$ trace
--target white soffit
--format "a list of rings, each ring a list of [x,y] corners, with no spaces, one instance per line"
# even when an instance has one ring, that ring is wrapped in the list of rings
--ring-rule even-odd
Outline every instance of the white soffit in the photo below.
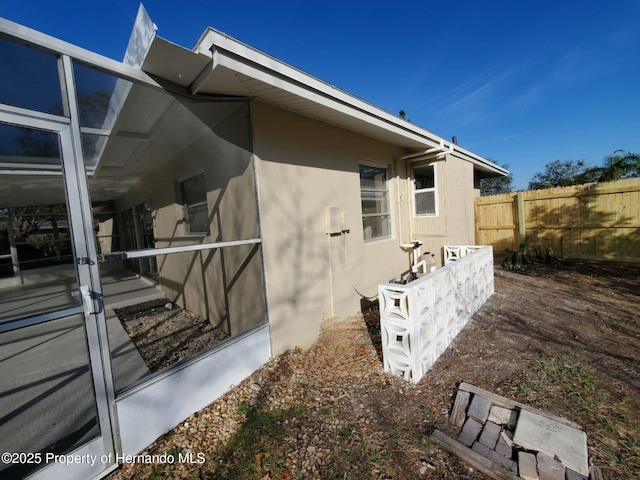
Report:
[[[413,150],[423,150],[439,146],[442,141],[447,149],[451,143],[430,132],[328,84],[216,30],[208,28],[191,51],[155,36],[141,69],[145,72],[168,80],[191,90],[193,94],[239,96],[257,99],[266,103],[394,145]],[[481,170],[495,174],[508,174],[506,170],[471,152],[454,145],[455,155],[473,163]]]
[[[415,133],[416,127],[411,124],[308,75],[267,55],[209,28],[193,52],[155,36],[141,69],[146,73],[166,79],[181,86],[190,88],[194,94],[240,96],[252,98],[369,136],[403,147],[420,149],[438,145],[439,138],[434,135],[430,138]],[[401,123],[408,124],[404,128]]]
[[[156,36],[153,40],[141,68],[145,72],[170,81],[184,87],[189,87],[196,78],[211,62],[211,54],[207,55],[193,52]]]

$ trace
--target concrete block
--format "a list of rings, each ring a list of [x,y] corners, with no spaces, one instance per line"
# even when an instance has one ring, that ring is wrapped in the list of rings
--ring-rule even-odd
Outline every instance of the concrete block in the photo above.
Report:
[[[490,409],[488,420],[499,425],[515,425],[517,421],[518,415],[517,411],[509,409],[494,405]]]
[[[518,466],[516,462],[510,458],[505,457],[494,450],[489,450],[489,458],[495,462],[501,464],[511,471],[516,474],[518,473]]]
[[[565,480],[565,468],[558,460],[538,451],[536,457],[538,474],[539,480]]]
[[[565,480],[588,480],[588,477],[581,475],[578,473],[572,470],[567,468],[566,471],[565,476]]]
[[[523,409],[520,413],[513,439],[514,443],[527,449],[541,452],[552,458],[556,458],[566,467],[584,476],[588,476],[587,439],[585,432],[548,418]]]
[[[491,458],[489,457],[490,451],[490,449],[484,445],[476,441],[477,442],[474,442],[471,448],[473,450],[487,458]]]
[[[520,451],[518,455],[518,475],[524,480],[539,480],[537,469],[537,461],[535,455],[524,451]]]
[[[468,447],[470,447],[476,439],[481,431],[483,425],[477,421],[472,418],[468,418],[466,421],[458,438],[459,441]]]
[[[467,414],[470,417],[472,417],[481,423],[483,423],[487,420],[491,406],[491,401],[488,399],[478,394],[474,394],[469,407]]]
[[[506,442],[504,436],[500,435],[495,446],[495,450],[502,455],[508,458],[511,458],[513,454],[513,450],[511,446]]]
[[[501,427],[493,422],[487,421],[484,425],[480,437],[478,441],[490,449],[494,449],[499,437],[500,437]]]

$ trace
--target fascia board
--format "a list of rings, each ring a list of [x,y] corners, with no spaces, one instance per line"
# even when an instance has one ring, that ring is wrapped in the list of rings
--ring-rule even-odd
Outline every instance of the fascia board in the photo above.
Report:
[[[507,176],[510,172],[506,169],[472,152],[462,148],[457,145],[454,145],[454,150],[453,155],[480,166],[484,168],[485,170],[493,172],[503,176]]]
[[[438,145],[427,139],[400,128],[366,112],[345,104],[326,95],[275,74],[231,56],[220,50],[215,50],[213,57],[213,69],[221,67],[240,73],[302,98],[330,108],[335,111],[394,133],[398,135],[427,146]]]
[[[434,147],[439,145],[442,138],[428,131],[406,122],[375,106],[305,73],[270,56],[209,27],[194,49],[198,53],[208,50],[214,52],[214,67],[216,56],[219,63],[231,69],[239,68],[239,72],[300,96],[324,105],[365,122],[370,123],[422,144],[426,147]]]
[[[57,54],[67,55],[72,58],[80,61],[114,73],[123,78],[143,83],[156,88],[161,88],[152,78],[140,70],[126,65],[120,62],[71,44],[29,28],[2,18],[0,18],[0,34],[4,34],[38,46],[41,49]]]
[[[193,50],[199,53],[213,52],[213,67],[220,65],[309,100],[323,105],[362,121],[387,130],[414,141],[420,142],[427,148],[437,147],[442,144],[447,148],[453,147],[454,155],[499,175],[508,175],[509,171],[472,152],[451,143],[427,130],[400,119],[381,109],[310,75],[215,29],[209,27],[203,34]]]

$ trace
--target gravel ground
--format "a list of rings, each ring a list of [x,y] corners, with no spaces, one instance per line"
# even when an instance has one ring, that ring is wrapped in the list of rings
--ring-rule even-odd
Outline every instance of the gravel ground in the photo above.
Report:
[[[160,299],[114,310],[146,364],[150,371],[154,372],[167,367],[180,360],[188,357],[229,337],[227,333],[213,326],[206,320],[191,311],[179,308],[166,299]]]
[[[325,321],[319,342],[307,351],[293,351],[277,357],[220,399],[188,419],[148,448],[145,454],[180,453],[205,454],[205,465],[172,464],[157,469],[139,465],[126,466],[111,477],[115,479],[160,478],[241,478],[251,479],[288,478],[399,478],[479,479],[484,477],[430,443],[427,437],[434,426],[430,418],[434,415],[446,421],[454,389],[443,398],[433,399],[424,405],[421,399],[428,395],[429,387],[409,384],[400,379],[383,373],[381,363],[362,316],[350,319]],[[403,430],[402,425],[408,422],[413,426],[410,431]],[[255,431],[270,438],[254,438]],[[397,403],[410,405],[405,412]],[[412,470],[406,470],[408,460]]]
[[[496,267],[496,291],[417,386],[382,372],[377,312],[373,310],[351,319],[325,321],[318,343],[306,351],[292,351],[275,358],[238,386],[157,440],[143,454],[192,454],[204,463],[132,464],[112,474],[111,479],[171,478],[316,479],[480,479],[485,477],[435,445],[428,437],[435,427],[455,437],[456,433],[447,420],[458,384],[462,381],[571,419],[583,426],[588,435],[590,464],[605,467],[610,479],[639,478],[640,462],[636,439],[640,437],[640,267],[602,266],[572,263],[559,269],[541,268],[523,275]],[[592,390],[603,403],[586,403]],[[577,372],[585,385],[569,383]],[[562,372],[562,384],[550,376]]]

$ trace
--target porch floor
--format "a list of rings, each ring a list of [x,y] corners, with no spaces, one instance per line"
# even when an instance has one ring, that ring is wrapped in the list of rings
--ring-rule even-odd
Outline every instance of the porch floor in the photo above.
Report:
[[[56,453],[62,453],[99,435],[99,429],[96,423],[95,394],[87,361],[86,336],[82,316],[72,315],[50,322],[46,322],[0,334],[0,423],[4,424],[6,434],[0,440],[0,451],[49,451],[52,447]],[[130,271],[120,270],[103,274],[102,280],[107,328],[115,390],[119,391],[135,382],[149,373],[145,363],[116,316],[114,308],[125,306],[164,297],[162,290],[153,282]],[[63,274],[56,281],[0,289],[0,322],[27,315],[77,306],[79,302],[76,283],[75,276]],[[18,466],[2,470],[0,475],[21,476],[29,471]]]
[[[104,299],[104,304],[115,389],[120,390],[146,375],[149,371],[116,315],[114,309],[165,297],[159,285],[149,279],[129,270],[118,270],[101,274]],[[0,289],[0,323],[24,315],[73,307],[79,304],[75,277],[66,275],[61,281]],[[47,330],[46,324],[29,326],[30,338],[38,339],[42,330]],[[46,366],[31,365],[25,367],[33,372],[39,369],[46,370]],[[35,346],[25,344],[24,348],[29,349]],[[68,347],[75,349],[74,344]]]

